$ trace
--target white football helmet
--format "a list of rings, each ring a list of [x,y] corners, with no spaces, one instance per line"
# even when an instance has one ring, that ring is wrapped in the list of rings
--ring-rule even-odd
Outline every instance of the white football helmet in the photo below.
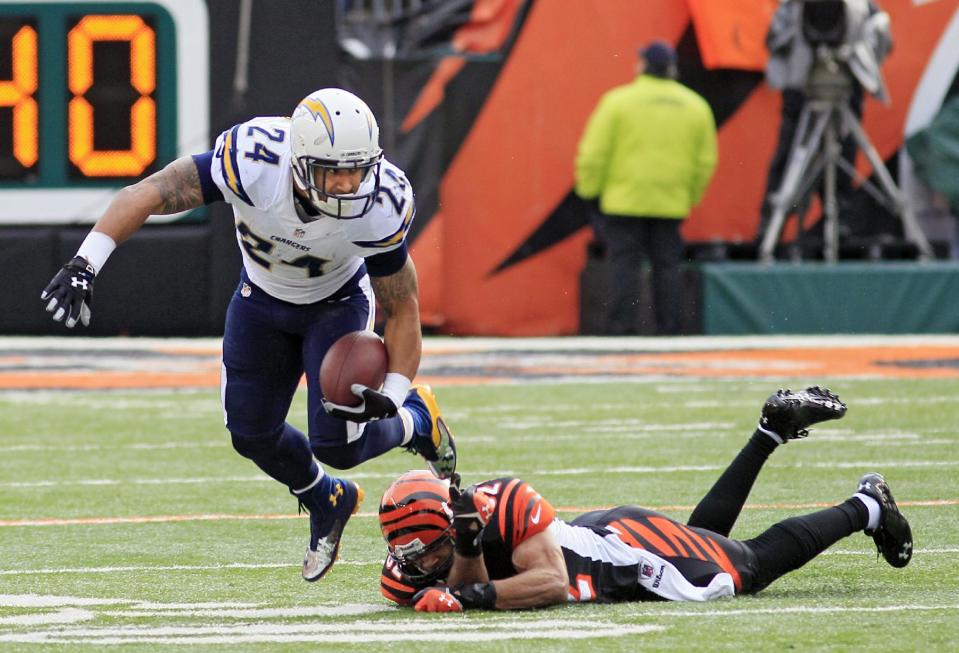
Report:
[[[307,194],[313,206],[324,215],[340,219],[360,218],[372,208],[379,190],[382,150],[379,145],[379,130],[376,120],[368,106],[354,94],[338,88],[326,88],[311,93],[298,104],[291,117],[292,163],[294,184]],[[356,192],[351,194],[325,193],[326,175],[333,170],[364,168],[362,180]]]

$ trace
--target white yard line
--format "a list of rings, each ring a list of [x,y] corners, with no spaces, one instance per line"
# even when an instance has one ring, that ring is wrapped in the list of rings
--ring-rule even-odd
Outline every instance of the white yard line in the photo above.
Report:
[[[149,573],[173,571],[180,572],[226,571],[234,569],[290,569],[299,568],[299,563],[281,562],[279,563],[236,563],[201,565],[160,565],[50,568],[26,569],[0,569],[0,576],[62,575],[63,574],[86,575]],[[949,556],[959,554],[959,546],[954,547],[920,548],[914,549],[914,557],[938,556]],[[871,556],[875,554],[874,548],[859,550],[828,550],[819,555],[826,556]],[[335,565],[342,566],[382,566],[383,558],[371,560],[350,560],[340,559]],[[0,595],[0,607],[4,607],[4,596]],[[112,603],[111,600],[102,603]]]
[[[0,482],[0,488],[19,489],[48,488],[63,488],[79,486],[156,485],[180,485],[250,483],[265,483],[274,481],[264,475],[238,476],[135,479],[73,479]],[[726,465],[704,465],[584,467],[547,470],[499,470],[470,472],[472,477],[496,478],[503,476],[516,476],[532,478],[539,476],[568,476],[622,474],[665,474],[724,470]],[[850,469],[947,468],[959,466],[959,460],[917,460],[913,461],[893,460],[871,461],[839,461],[781,464],[767,464],[766,469]],[[396,472],[358,472],[349,474],[350,479],[391,479],[396,476]]]
[[[657,351],[678,351],[798,348],[818,349],[824,347],[856,348],[860,347],[944,345],[949,346],[959,345],[959,335],[873,335],[781,336],[687,336],[667,338],[655,337],[619,337],[463,338],[428,336],[424,338],[424,352],[468,352],[483,351],[506,352],[520,350],[546,351],[559,350],[621,351],[626,350]],[[66,351],[127,350],[143,349],[154,351],[170,350],[200,353],[217,352],[222,348],[221,338],[141,338],[121,337],[108,339],[70,336],[46,337],[3,337],[1,341],[4,349],[12,352],[40,348]]]

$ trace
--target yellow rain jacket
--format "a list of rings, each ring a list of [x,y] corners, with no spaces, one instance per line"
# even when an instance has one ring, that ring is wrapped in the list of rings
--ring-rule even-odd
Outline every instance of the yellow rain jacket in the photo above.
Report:
[[[676,81],[643,74],[630,83],[615,88],[605,93],[588,121],[579,145],[575,164],[576,194],[585,199],[599,198],[601,212],[610,215],[684,218],[703,195],[717,164],[717,150],[715,122],[709,105],[700,95]]]

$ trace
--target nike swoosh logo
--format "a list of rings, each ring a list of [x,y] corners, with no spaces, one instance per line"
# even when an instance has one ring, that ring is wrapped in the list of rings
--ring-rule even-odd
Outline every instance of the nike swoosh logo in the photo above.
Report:
[[[532,524],[537,525],[540,521],[542,505],[537,505],[536,512],[531,515],[530,520]]]

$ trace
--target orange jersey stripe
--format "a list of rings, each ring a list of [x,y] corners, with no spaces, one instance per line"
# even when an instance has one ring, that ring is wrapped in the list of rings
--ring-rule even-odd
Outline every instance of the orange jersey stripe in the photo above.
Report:
[[[609,528],[615,528],[618,534],[619,538],[629,546],[638,549],[647,549],[647,547],[629,530],[623,522],[619,521],[614,521],[609,524]]]
[[[650,517],[649,522],[667,537],[676,549],[679,556],[691,557],[699,559],[703,559],[702,554],[696,555],[695,549],[690,541],[682,532],[675,523],[665,518],[657,517]]]
[[[733,578],[734,583],[737,593],[741,590],[741,586],[742,582],[738,571],[729,559],[725,552],[718,543],[706,537],[701,536],[693,531],[690,531],[691,536],[698,539],[711,554],[714,561]]]
[[[653,548],[653,552],[668,556],[675,556],[679,554],[673,547],[654,532],[644,525],[634,520],[626,519],[622,523],[636,532],[639,536],[647,541]],[[645,549],[648,547],[642,546],[640,547]]]
[[[499,525],[499,530],[502,538],[505,542],[507,538],[507,520],[509,516],[506,509],[509,501],[509,496],[516,486],[521,483],[520,479],[511,479],[508,483],[498,499]]]

